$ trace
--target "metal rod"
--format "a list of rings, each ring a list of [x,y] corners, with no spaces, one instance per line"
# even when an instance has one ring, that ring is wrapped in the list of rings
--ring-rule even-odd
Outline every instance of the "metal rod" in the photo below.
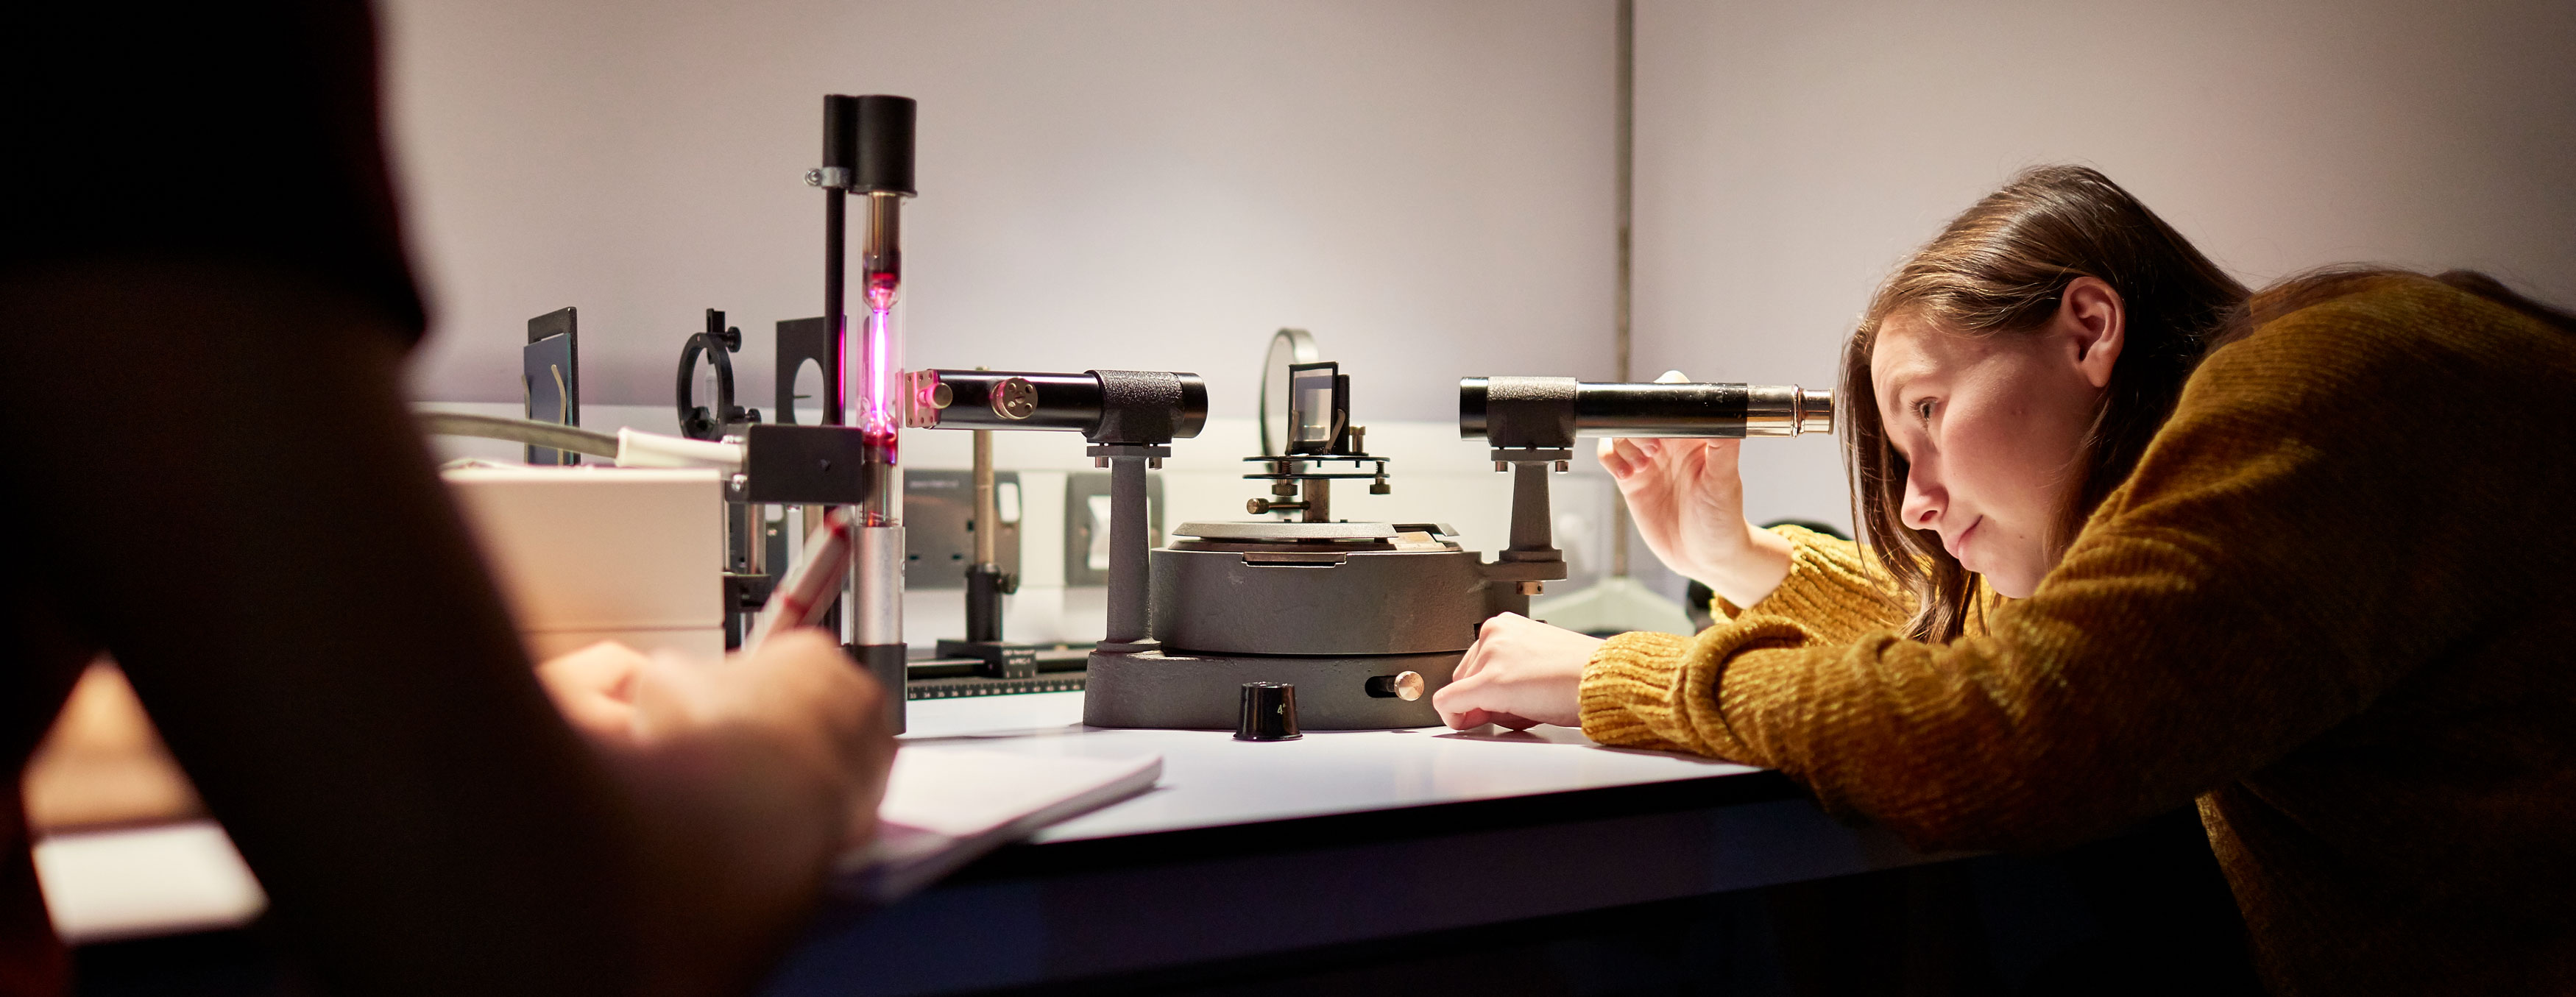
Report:
[[[1616,381],[1632,381],[1632,233],[1634,186],[1635,62],[1635,0],[1616,0],[1616,89],[1615,174],[1616,258],[1614,300],[1614,325]],[[1612,503],[1612,524],[1611,576],[1624,578],[1630,574],[1630,524],[1625,499]]]
[[[998,506],[996,494],[992,430],[975,430],[972,435],[974,564],[985,566],[998,566]]]
[[[972,515],[970,526],[973,542],[973,560],[966,573],[966,640],[976,642],[999,641],[1001,600],[998,558],[999,521],[993,454],[993,431],[977,430],[972,433]]]
[[[740,530],[741,546],[735,570],[745,574],[759,575],[768,573],[765,506],[750,502],[727,503],[738,522],[734,525]]]
[[[840,189],[826,188],[826,232],[824,290],[824,315],[831,328],[830,339],[831,364],[825,374],[828,379],[843,379],[847,368],[847,327],[845,309],[846,251],[846,194]],[[845,425],[845,405],[822,405],[821,424]]]
[[[838,186],[825,186],[824,317],[829,329],[828,348],[829,361],[822,369],[823,379],[829,384],[819,415],[820,425],[842,425],[846,424],[846,375],[848,351],[845,299],[846,265],[846,192]],[[851,617],[850,582],[845,578],[842,587],[841,610],[830,625],[839,641],[847,644],[855,631]],[[806,506],[806,524],[820,523],[832,513],[829,506]],[[827,161],[830,154],[830,143],[827,137]]]
[[[1301,481],[1303,521],[1310,523],[1322,523],[1331,522],[1330,490],[1331,486],[1330,478],[1308,478]]]

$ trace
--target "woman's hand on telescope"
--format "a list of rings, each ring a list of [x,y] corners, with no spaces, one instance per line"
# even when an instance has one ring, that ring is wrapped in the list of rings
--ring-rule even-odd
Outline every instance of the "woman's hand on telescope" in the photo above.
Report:
[[[1601,439],[1597,457],[1617,484],[1641,535],[1655,555],[1674,572],[1700,581],[1737,606],[1749,606],[1767,596],[1787,575],[1792,550],[1787,539],[1753,527],[1743,515],[1743,484],[1738,465],[1740,439]]]
[[[1449,682],[1434,695],[1434,705],[1447,725],[1462,730],[1493,723],[1516,731],[1540,724],[1580,726],[1578,695],[1583,671],[1601,640],[1506,612],[1487,620]]]

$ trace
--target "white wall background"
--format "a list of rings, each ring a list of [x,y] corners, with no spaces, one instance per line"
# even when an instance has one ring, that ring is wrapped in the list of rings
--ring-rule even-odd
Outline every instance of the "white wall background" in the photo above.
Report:
[[[1354,404],[1362,421],[1454,419],[1454,379],[1471,373],[1609,373],[1613,8],[1558,0],[1295,0],[1021,0],[684,2],[389,0],[383,4],[393,145],[436,326],[414,378],[420,397],[457,401],[516,400],[525,319],[567,304],[581,309],[585,403],[667,405],[680,342],[714,306],[746,330],[742,391],[765,408],[771,398],[771,322],[821,313],[821,195],[801,179],[819,160],[821,94],[900,93],[919,99],[918,185],[905,222],[910,364],[1052,370],[1115,368],[1198,371],[1222,414],[1245,414],[1270,331],[1300,325],[1357,372]]]

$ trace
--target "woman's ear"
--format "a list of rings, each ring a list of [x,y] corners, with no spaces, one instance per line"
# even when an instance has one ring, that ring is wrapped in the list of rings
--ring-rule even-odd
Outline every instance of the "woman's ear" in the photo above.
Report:
[[[2085,275],[2072,281],[2061,295],[2060,307],[2052,322],[2052,332],[2064,340],[2080,373],[2096,388],[2106,387],[2125,342],[2125,307],[2119,293],[2103,280]]]

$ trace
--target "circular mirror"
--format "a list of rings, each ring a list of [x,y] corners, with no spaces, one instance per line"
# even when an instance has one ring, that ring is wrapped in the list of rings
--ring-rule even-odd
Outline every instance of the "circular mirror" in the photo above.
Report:
[[[1312,336],[1303,329],[1282,328],[1275,333],[1269,345],[1264,363],[1257,411],[1262,456],[1283,456],[1289,438],[1288,413],[1289,370],[1291,365],[1317,362],[1319,355]]]

